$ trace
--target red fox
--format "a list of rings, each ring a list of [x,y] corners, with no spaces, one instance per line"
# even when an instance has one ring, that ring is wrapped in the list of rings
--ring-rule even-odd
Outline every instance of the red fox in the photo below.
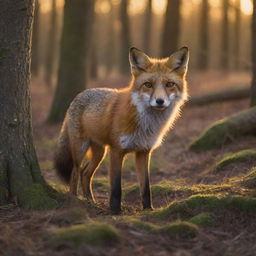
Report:
[[[187,89],[186,76],[189,57],[188,47],[183,47],[167,58],[161,59],[151,58],[141,51],[134,47],[130,49],[129,56],[132,78],[128,87],[121,89],[112,89],[102,88],[86,90],[77,95],[71,104],[66,114],[60,134],[55,155],[55,168],[60,176],[69,184],[71,193],[76,195],[80,179],[84,196],[90,201],[94,201],[92,190],[92,179],[95,172],[103,160],[107,149],[110,153],[110,210],[114,213],[119,213],[121,209],[121,171],[124,157],[127,153],[134,152],[136,159],[136,169],[140,186],[143,209],[152,208],[149,175],[149,164],[151,152],[159,146],[167,132],[179,114],[180,107],[187,99]]]

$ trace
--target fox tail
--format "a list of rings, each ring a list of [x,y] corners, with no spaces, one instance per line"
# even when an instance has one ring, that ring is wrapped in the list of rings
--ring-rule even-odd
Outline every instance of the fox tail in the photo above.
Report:
[[[58,175],[65,183],[69,183],[70,180],[73,167],[73,161],[70,146],[69,138],[67,128],[66,122],[65,120],[58,140],[58,141],[54,156],[54,167]]]

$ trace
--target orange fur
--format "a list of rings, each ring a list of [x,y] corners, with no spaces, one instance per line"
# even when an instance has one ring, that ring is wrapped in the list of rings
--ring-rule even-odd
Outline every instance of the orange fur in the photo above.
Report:
[[[120,212],[121,184],[121,170],[124,156],[129,152],[135,152],[136,158],[136,167],[140,183],[143,207],[151,208],[151,201],[148,168],[151,152],[160,145],[163,137],[171,126],[187,96],[187,86],[185,78],[188,60],[188,48],[183,48],[176,52],[168,58],[162,59],[153,59],[133,47],[130,52],[130,61],[132,73],[132,80],[126,88],[118,90],[114,89],[93,89],[82,92],[73,101],[67,113],[61,132],[59,145],[57,155],[61,156],[65,147],[69,147],[69,151],[72,157],[73,165],[70,176],[70,191],[76,195],[80,176],[84,194],[88,200],[94,200],[91,187],[92,177],[105,155],[106,147],[110,148],[110,181],[111,185],[110,198],[110,207],[112,211]],[[56,167],[63,165],[59,164],[61,159],[56,156]]]

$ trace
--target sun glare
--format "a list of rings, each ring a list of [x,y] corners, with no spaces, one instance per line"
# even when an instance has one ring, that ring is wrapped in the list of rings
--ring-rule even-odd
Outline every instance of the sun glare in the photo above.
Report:
[[[130,15],[135,15],[141,13],[145,10],[146,0],[130,0],[129,3],[129,11]],[[166,10],[167,0],[153,0],[152,5],[153,3],[153,11],[154,13],[159,15],[164,14],[165,10]],[[110,10],[110,5],[108,0],[102,0],[96,2],[96,11],[102,13],[108,13]],[[251,15],[253,10],[252,1],[250,0],[240,0],[241,6],[241,11],[246,15]],[[41,12],[46,13],[50,11],[51,10],[51,6],[52,0],[39,0]],[[219,7],[220,9],[221,4],[221,0],[210,0],[210,5],[213,7]],[[57,6],[58,7],[62,7],[64,4],[64,0],[56,0]],[[195,5],[201,4],[201,0],[190,0],[191,5],[197,4]],[[121,0],[111,0],[113,5],[119,4]]]
[[[144,11],[146,2],[144,1],[146,0],[139,0],[141,1],[135,0],[130,0],[129,5],[129,14],[134,15],[140,13],[142,13]]]
[[[251,0],[241,0],[241,9],[243,12],[244,13],[247,15],[251,15],[253,11],[253,8]]]
[[[40,0],[39,2],[40,6],[40,10],[42,13],[46,13],[50,11],[51,9],[52,0]],[[64,0],[56,0],[57,7],[62,7],[64,4]]]
[[[167,1],[165,0],[153,0],[153,12],[157,14],[163,14],[166,9]]]
[[[95,9],[97,13],[108,13],[110,11],[111,7],[109,1],[105,0],[104,0],[100,2],[98,1],[96,2]]]

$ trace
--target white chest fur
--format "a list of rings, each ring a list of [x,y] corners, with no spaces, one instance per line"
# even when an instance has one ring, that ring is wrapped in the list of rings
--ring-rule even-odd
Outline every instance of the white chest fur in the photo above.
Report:
[[[134,133],[121,135],[119,139],[120,144],[123,149],[134,150],[150,150],[158,147],[161,143],[164,136],[172,124],[176,116],[179,109],[179,103],[180,97],[177,97],[177,99],[172,99],[169,106],[164,110],[158,110],[154,109],[149,106],[149,100],[148,95],[142,95],[140,96],[136,93],[132,93],[132,103],[136,106],[137,112],[137,128]]]
[[[138,150],[148,150],[153,149],[157,147],[161,144],[163,137],[170,126],[171,126],[173,113],[173,108],[168,108],[167,110],[161,111],[149,109],[149,110],[142,112],[138,113],[138,127],[134,133],[120,136],[119,140],[120,144],[123,149]]]

